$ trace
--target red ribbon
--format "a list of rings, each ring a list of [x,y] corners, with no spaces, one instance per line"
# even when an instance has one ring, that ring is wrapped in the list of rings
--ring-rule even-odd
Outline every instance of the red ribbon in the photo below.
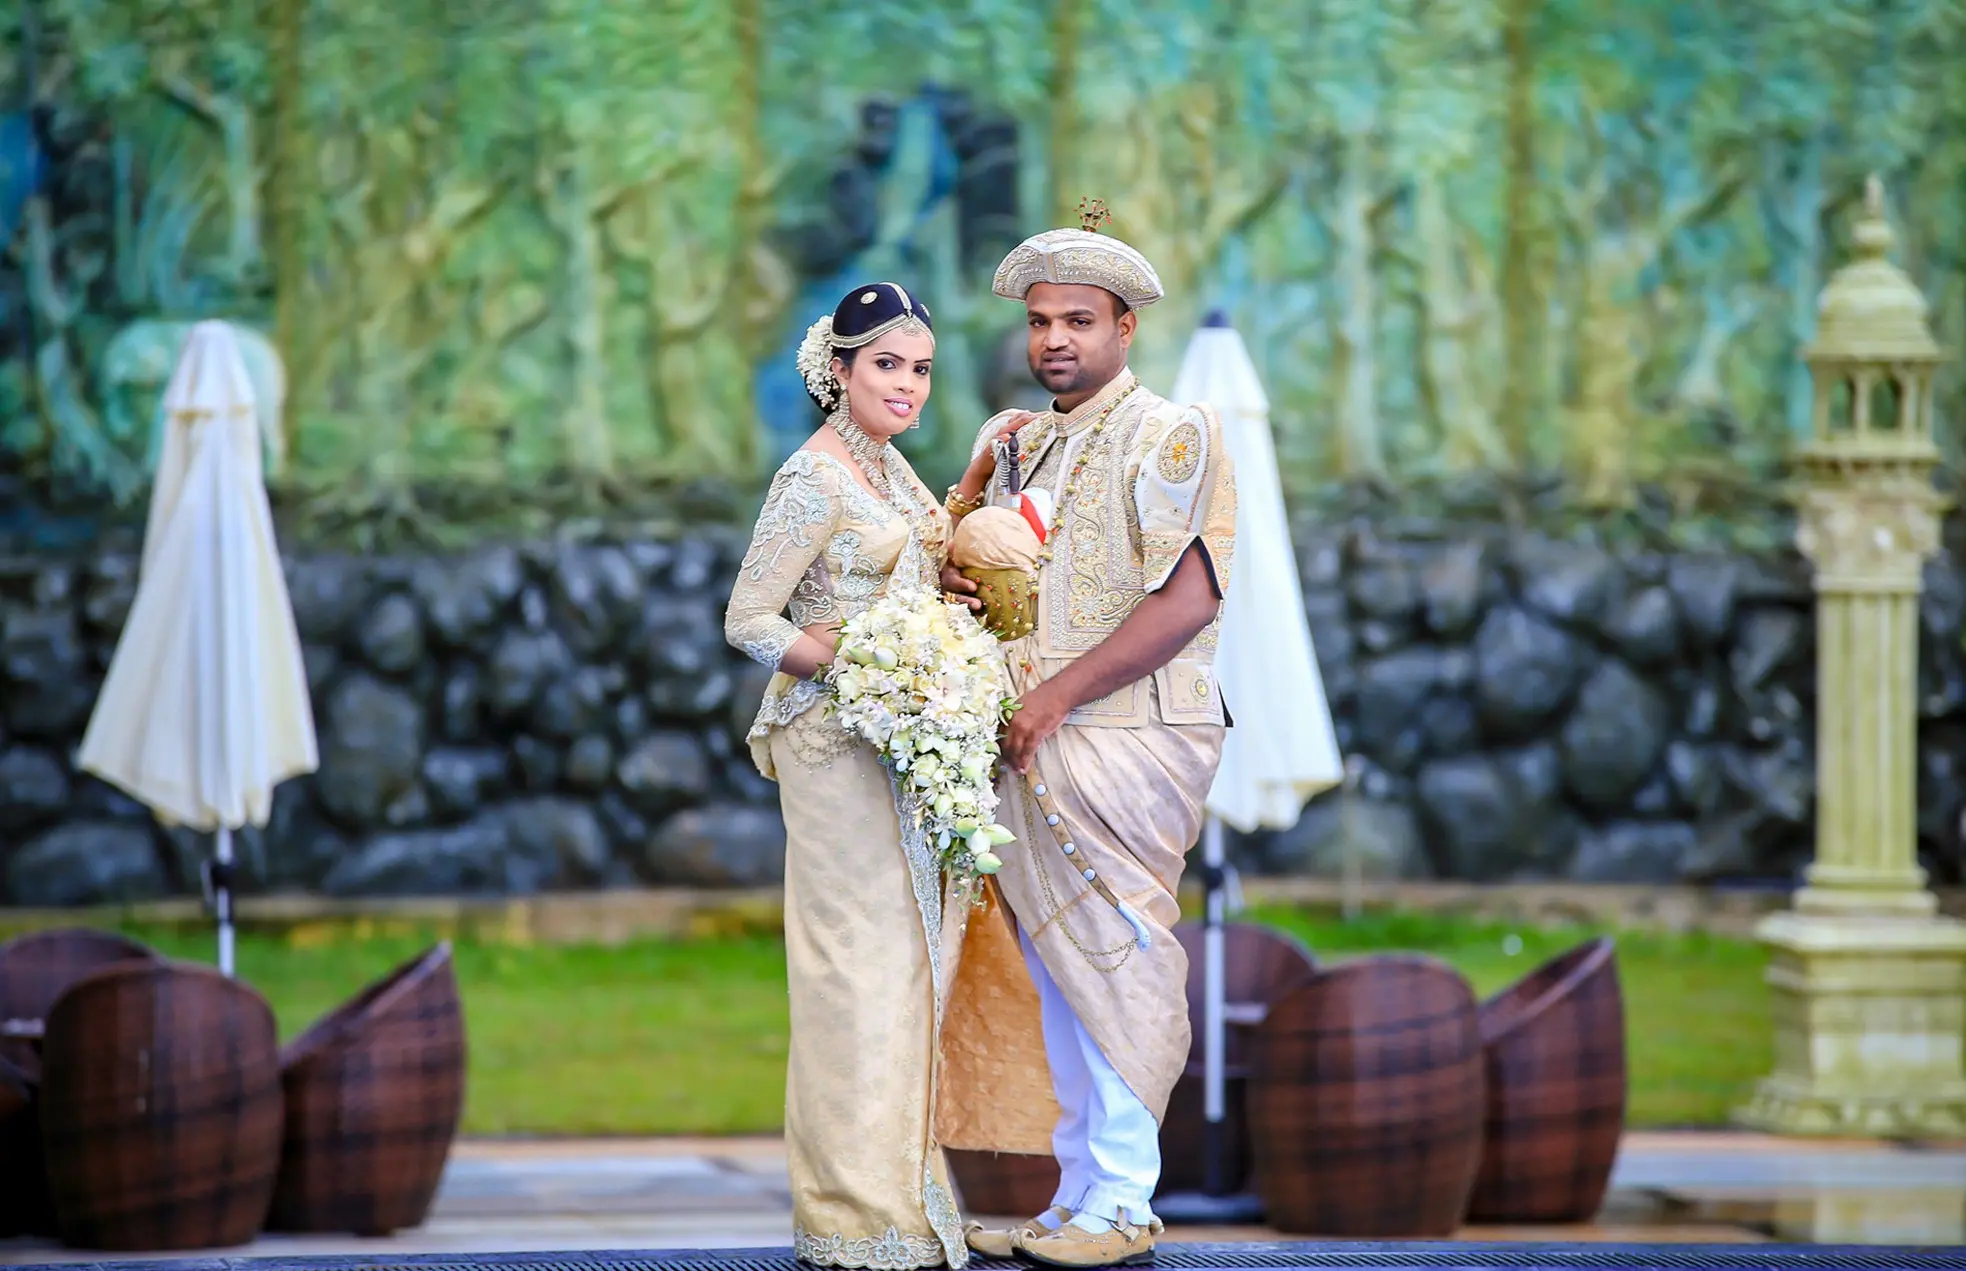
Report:
[[[1019,494],[1017,510],[1034,531],[1041,545],[1048,540],[1048,531],[1028,494]]]

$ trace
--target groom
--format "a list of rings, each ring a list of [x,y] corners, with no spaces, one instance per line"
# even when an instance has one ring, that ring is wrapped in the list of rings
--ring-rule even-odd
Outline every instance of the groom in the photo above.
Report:
[[[1105,210],[1092,204],[1082,227],[1037,234],[1010,253],[995,275],[995,294],[1025,305],[1030,370],[1053,396],[1052,410],[1022,422],[1015,442],[1023,488],[1049,493],[1052,520],[1038,579],[1036,629],[1004,648],[1019,704],[1004,737],[1001,821],[1018,835],[995,882],[1036,995],[1046,1065],[1059,1113],[1049,1138],[1062,1180],[1051,1209],[1010,1231],[971,1228],[968,1243],[979,1253],[1075,1269],[1151,1260],[1161,1227],[1150,1206],[1160,1176],[1159,1123],[1188,1055],[1187,958],[1172,933],[1185,854],[1199,835],[1228,720],[1212,675],[1219,607],[1229,578],[1235,518],[1234,478],[1218,421],[1208,408],[1175,405],[1141,386],[1126,364],[1140,311],[1163,296],[1153,266],[1128,244],[1096,232]],[[998,435],[1015,411],[988,421],[977,444],[998,446],[1000,476],[1008,461]],[[976,585],[948,569],[944,589],[969,601]],[[1001,1073],[1017,1066],[1001,1053],[986,1062]]]

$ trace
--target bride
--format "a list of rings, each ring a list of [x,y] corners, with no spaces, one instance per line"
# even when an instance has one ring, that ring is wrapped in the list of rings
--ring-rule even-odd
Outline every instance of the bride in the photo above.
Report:
[[[952,912],[945,932],[943,882],[934,851],[916,835],[904,842],[889,776],[872,751],[826,715],[819,675],[832,659],[840,626],[896,585],[937,587],[953,518],[977,506],[994,461],[987,446],[941,506],[889,441],[918,424],[931,387],[934,340],[929,312],[900,285],[881,283],[855,289],[809,331],[797,357],[809,391],[826,421],[780,468],[770,485],[726,612],[729,643],[775,672],[748,740],[759,769],[778,782],[787,835],[784,904],[791,1033],[787,1075],[786,1134],[798,1259],[812,1265],[894,1271],[966,1262],[965,1244],[941,1149],[932,1135],[937,1016],[946,995],[944,951],[960,939],[962,913]]]

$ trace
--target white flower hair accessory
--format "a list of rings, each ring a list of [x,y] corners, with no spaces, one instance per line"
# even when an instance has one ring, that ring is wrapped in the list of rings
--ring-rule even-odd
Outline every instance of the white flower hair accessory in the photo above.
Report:
[[[841,385],[831,366],[835,342],[832,316],[828,314],[821,317],[810,326],[798,349],[796,363],[810,394],[826,409],[831,409],[837,402]]]

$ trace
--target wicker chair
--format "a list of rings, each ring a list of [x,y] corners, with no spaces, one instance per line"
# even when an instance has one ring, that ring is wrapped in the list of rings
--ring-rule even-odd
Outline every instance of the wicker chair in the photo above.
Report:
[[[1271,1226],[1285,1232],[1326,1236],[1403,1238],[1451,1235],[1461,1222],[1479,1165],[1483,1110],[1483,1062],[1475,999],[1463,977],[1434,959],[1401,955],[1365,958],[1331,967],[1274,1007],[1254,1036],[1248,1102],[1248,1120],[1257,1187]]]
[[[945,1149],[948,1166],[966,1214],[1023,1220],[1043,1212],[1051,1205],[1061,1180],[1057,1162],[1048,1156]]]
[[[109,965],[73,983],[47,1015],[40,1126],[60,1238],[71,1246],[103,1250],[185,1250],[239,1246],[252,1241],[264,1222],[278,1169],[282,1118],[277,1035],[272,1009],[256,991],[205,966],[152,960]]]
[[[1274,1004],[1314,979],[1317,970],[1312,952],[1294,938],[1256,924],[1230,922],[1224,926],[1224,994],[1227,1011],[1224,1053],[1225,1087],[1224,1146],[1228,1168],[1223,1183],[1232,1192],[1247,1185],[1250,1160],[1245,1116],[1248,1037]],[[1160,1193],[1201,1191],[1206,1183],[1206,1137],[1204,1055],[1204,926],[1186,921],[1173,930],[1189,956],[1187,992],[1191,1037],[1189,1060],[1172,1093],[1160,1136],[1163,1164]]]
[[[1548,962],[1481,1006],[1480,1023],[1486,1057],[1486,1133],[1481,1169],[1468,1214],[1471,1220],[1494,1223],[1557,1223],[1590,1221],[1602,1204],[1623,1132],[1627,1095],[1624,1012],[1613,941],[1603,938],[1583,944]]]
[[[54,1214],[48,1195],[47,1180],[39,1129],[38,1084],[5,1060],[0,1058],[0,1238],[18,1236],[52,1236],[56,1234]]]
[[[62,928],[25,934],[0,945],[0,1021],[16,1021],[28,1024],[44,1021],[50,1008],[72,982],[103,966],[130,960],[154,961],[160,955],[142,943],[115,933],[85,928]],[[37,1043],[25,1038],[0,1035],[0,1056],[30,1080],[37,1080],[42,1066]]]
[[[461,1117],[465,1082],[465,1038],[462,1011],[450,948],[445,942],[400,967],[319,1021],[287,1047],[282,1059],[286,1115],[285,1143],[268,1227],[287,1232],[348,1232],[365,1236],[384,1235],[422,1224],[432,1206]]]

